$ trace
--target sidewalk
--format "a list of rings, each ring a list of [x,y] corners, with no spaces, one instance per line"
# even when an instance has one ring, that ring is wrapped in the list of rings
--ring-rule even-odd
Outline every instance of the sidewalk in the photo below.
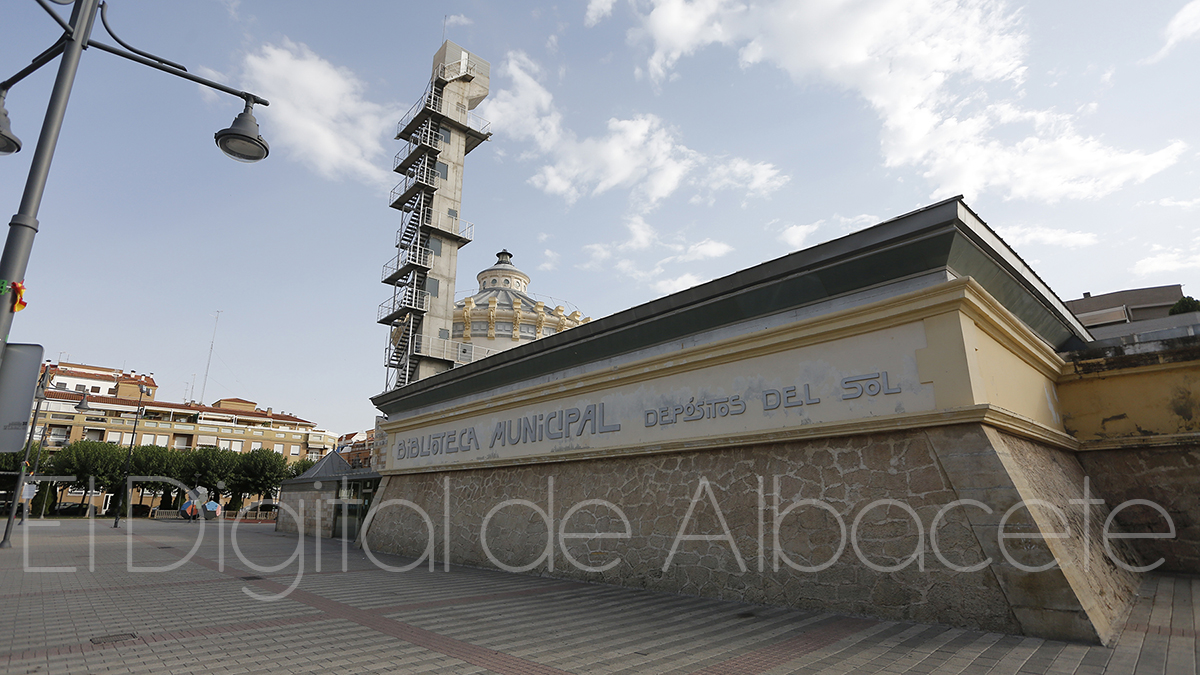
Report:
[[[950,628],[749,605],[458,567],[430,573],[427,566],[401,573],[381,570],[362,552],[349,547],[343,564],[341,542],[274,533],[271,525],[247,523],[236,530],[236,547],[227,522],[220,538],[214,521],[207,524],[193,556],[183,562],[201,530],[199,523],[137,520],[115,531],[107,521],[95,521],[95,547],[88,549],[88,520],[43,521],[60,525],[29,529],[30,567],[75,567],[76,571],[23,571],[24,532],[15,532],[12,549],[0,551],[0,673],[309,673],[336,672],[549,674],[554,673],[742,673],[1035,674],[1192,675],[1197,672],[1200,619],[1200,577],[1148,577],[1115,649]],[[126,571],[127,544],[137,568],[177,566],[170,571]],[[411,561],[377,554],[378,562],[398,568]]]

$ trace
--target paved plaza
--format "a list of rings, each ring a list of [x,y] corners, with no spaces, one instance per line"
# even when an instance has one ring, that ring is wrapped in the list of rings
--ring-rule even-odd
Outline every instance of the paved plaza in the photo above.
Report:
[[[358,673],[760,673],[1079,674],[1196,674],[1200,620],[1200,577],[1148,577],[1114,649],[928,625],[750,605],[469,568],[384,570],[358,549],[343,550],[339,542],[275,533],[271,524],[204,525],[175,521],[133,521],[114,531],[109,521],[95,521],[91,546],[88,520],[44,521],[14,535],[12,549],[0,551],[0,582],[4,627],[0,634],[0,673]],[[399,568],[412,561],[377,554],[378,564]]]

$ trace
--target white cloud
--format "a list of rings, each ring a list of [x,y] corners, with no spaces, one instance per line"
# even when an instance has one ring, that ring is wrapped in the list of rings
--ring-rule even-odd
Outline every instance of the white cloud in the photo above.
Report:
[[[547,248],[543,253],[545,261],[539,265],[537,269],[543,271],[552,271],[556,269],[561,255]]]
[[[525,158],[545,161],[530,179],[531,184],[549,194],[558,195],[571,204],[586,195],[596,196],[617,188],[629,190],[631,201],[638,212],[647,212],[684,185],[694,185],[704,191],[739,189],[748,197],[761,197],[781,187],[788,179],[769,163],[753,163],[740,158],[710,158],[681,144],[677,132],[656,115],[644,114],[627,119],[609,118],[603,135],[581,138],[565,127],[561,113],[554,107],[553,96],[539,81],[542,69],[524,53],[511,52],[498,72],[512,80],[512,87],[496,92],[483,106],[480,114],[491,121],[493,129],[510,137],[532,143],[534,148]]]
[[[1178,200],[1171,198],[1163,198],[1150,203],[1152,203],[1160,206],[1181,208],[1188,210],[1195,208],[1200,207],[1200,198],[1188,200]]]
[[[601,20],[607,17],[611,14],[615,0],[590,0],[587,7],[585,17],[585,25],[590,27],[595,25]]]
[[[653,284],[654,290],[662,295],[666,295],[695,286],[702,282],[702,279],[691,273],[686,273],[674,278],[661,280]]]
[[[634,215],[627,219],[626,226],[630,233],[630,239],[618,246],[622,249],[629,249],[638,250],[645,249],[657,241],[657,234],[653,228],[639,215]]]
[[[741,158],[726,160],[716,158],[709,163],[707,174],[697,181],[700,187],[709,191],[707,198],[697,194],[691,201],[713,203],[712,192],[725,189],[734,189],[742,192],[748,197],[764,197],[784,186],[791,178],[783,174],[773,165],[765,162],[753,163]]]
[[[677,261],[683,262],[688,261],[695,261],[721,257],[734,250],[733,247],[725,243],[709,239],[705,239],[689,246],[686,252],[681,255],[674,258]]]
[[[1182,270],[1200,270],[1200,252],[1187,252],[1176,249],[1138,260],[1130,270],[1139,277],[1164,272],[1176,272]]]
[[[1143,63],[1153,63],[1162,59],[1179,43],[1188,40],[1195,39],[1200,36],[1200,0],[1192,0],[1173,16],[1164,31],[1164,37],[1165,43],[1159,52],[1143,61]]]
[[[826,221],[822,220],[812,224],[804,225],[792,225],[784,229],[778,238],[793,249],[800,249],[804,247],[805,242],[809,235],[815,232]]]
[[[196,74],[213,81],[220,82],[225,82],[229,79],[225,74],[207,67],[202,65],[194,67]],[[208,103],[214,103],[225,98],[213,89],[203,85],[197,84],[202,99]]]
[[[366,86],[348,69],[335,66],[303,45],[285,39],[281,45],[265,44],[257,51],[246,56],[243,64],[246,87],[270,101],[271,105],[254,109],[264,136],[275,151],[282,150],[322,176],[338,179],[349,177],[372,186],[391,186],[393,175],[385,168],[387,153],[384,142],[389,139],[394,123],[399,117],[398,109],[369,101],[365,97]]]
[[[1040,226],[1028,226],[1019,225],[1008,227],[998,228],[997,233],[1011,246],[1017,246],[1034,243],[1072,248],[1095,245],[1098,241],[1097,235],[1091,232],[1071,231]]]
[[[447,16],[445,20],[445,26],[448,28],[463,25],[469,25],[473,24],[473,20],[466,16],[461,14]]]
[[[1074,128],[1075,116],[1021,108],[1009,100],[1019,100],[1026,69],[1024,61],[1028,37],[1022,30],[1021,17],[999,0],[877,0],[873,2],[797,2],[772,0],[748,5],[736,0],[651,0],[631,38],[649,40],[653,49],[645,68],[653,81],[667,80],[678,60],[712,44],[736,50],[743,67],[766,62],[787,71],[796,82],[824,81],[860,94],[882,120],[881,142],[886,166],[918,166],[934,186],[932,198],[994,190],[1010,197],[1051,202],[1065,198],[1092,199],[1141,181],[1175,163],[1186,145],[1176,140],[1155,151],[1127,151],[1114,148]]]

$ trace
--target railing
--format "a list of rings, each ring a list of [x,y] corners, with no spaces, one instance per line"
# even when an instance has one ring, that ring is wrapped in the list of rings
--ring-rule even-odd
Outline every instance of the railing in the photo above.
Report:
[[[397,256],[387,263],[383,268],[381,280],[385,280],[392,275],[405,266],[410,264],[428,268],[432,266],[432,260],[433,254],[432,250],[424,247],[415,246],[409,249],[403,249],[398,252]]]
[[[405,287],[391,298],[380,304],[377,316],[377,321],[406,308],[421,311],[428,311],[430,295],[427,291],[420,291],[410,287]]]
[[[443,104],[443,98],[434,91],[430,91],[414,104],[397,125],[396,138],[402,138],[403,131],[412,121],[416,116],[427,110],[447,116],[468,127],[482,134],[490,133],[490,122],[483,118],[469,111],[462,105],[453,106],[453,110]]]
[[[467,59],[448,64],[438,65],[436,73],[437,77],[448,81],[466,75],[473,77],[477,76],[478,66],[477,62]]]
[[[490,349],[469,343],[452,341],[447,339],[420,335],[414,335],[413,339],[412,353],[424,356],[443,359],[460,364],[470,363],[500,352],[498,350]]]
[[[403,131],[416,116],[427,109],[433,112],[442,113],[442,99],[440,95],[433,91],[428,91],[414,104],[400,121],[397,126],[396,138],[400,138]]]
[[[468,127],[483,134],[490,134],[490,121],[487,120],[471,112],[467,111],[465,115],[465,122]]]
[[[473,240],[474,223],[457,218],[452,217],[447,214],[437,214],[436,217],[426,221],[428,225],[434,228],[463,238],[467,240]]]
[[[425,147],[435,150],[441,150],[442,138],[435,125],[427,124],[421,127],[408,139],[407,145],[394,156],[393,171],[418,148]]]
[[[416,166],[409,170],[408,175],[399,183],[393,188],[390,195],[389,204],[395,204],[398,199],[412,188],[417,183],[424,184],[435,190],[439,187],[440,177],[436,170],[425,166]]]

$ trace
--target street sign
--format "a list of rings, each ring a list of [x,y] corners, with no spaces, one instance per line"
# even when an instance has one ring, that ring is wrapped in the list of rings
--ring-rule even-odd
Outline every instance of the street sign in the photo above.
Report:
[[[41,363],[44,353],[43,346],[34,344],[10,344],[5,348],[0,368],[0,452],[9,453],[22,451],[25,445]]]

